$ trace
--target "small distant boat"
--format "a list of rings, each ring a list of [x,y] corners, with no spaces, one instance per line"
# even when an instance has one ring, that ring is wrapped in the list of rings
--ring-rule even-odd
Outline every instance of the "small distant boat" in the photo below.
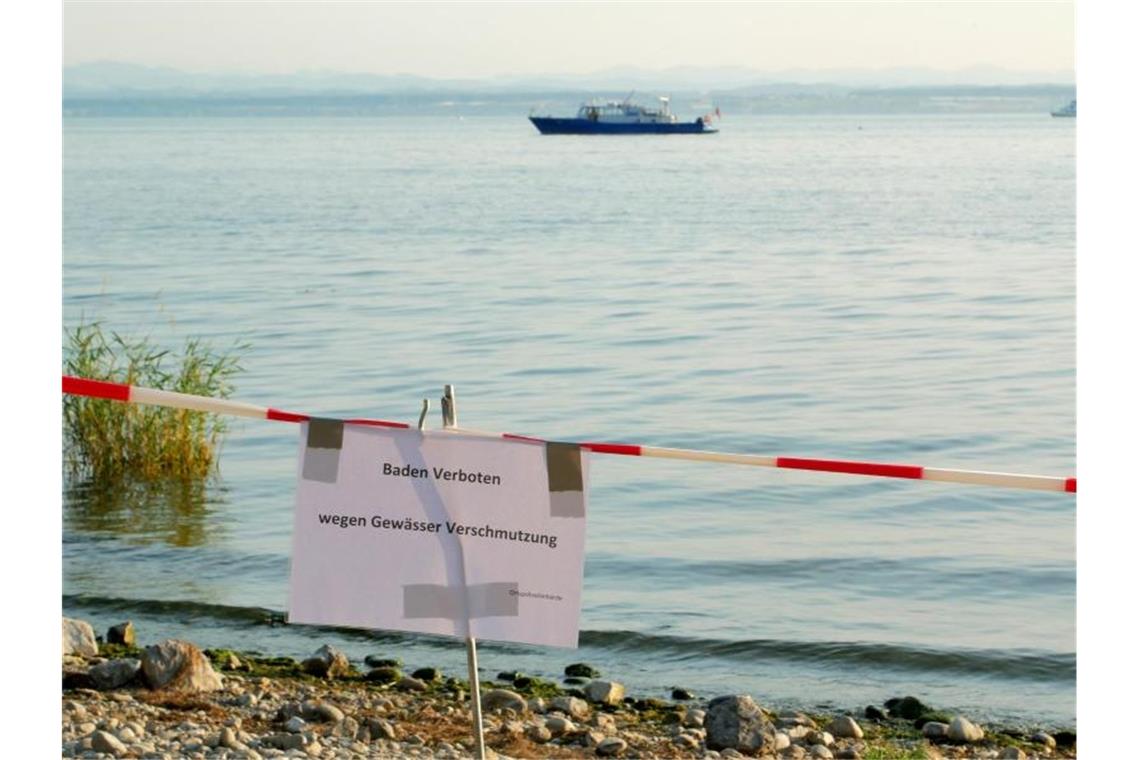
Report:
[[[670,111],[668,97],[659,97],[660,106],[655,109],[631,103],[628,97],[623,101],[614,101],[583,103],[575,117],[529,116],[530,120],[542,134],[710,134],[719,131],[709,127],[713,115],[720,116],[719,108],[712,114],[707,114],[692,121],[682,121]]]
[[[1074,99],[1068,105],[1056,110],[1052,111],[1051,114],[1054,117],[1076,117],[1076,100]]]

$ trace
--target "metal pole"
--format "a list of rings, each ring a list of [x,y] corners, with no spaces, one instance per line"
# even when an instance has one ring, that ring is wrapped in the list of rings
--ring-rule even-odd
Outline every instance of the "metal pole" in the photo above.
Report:
[[[481,704],[481,699],[477,658],[476,641],[474,637],[468,637],[466,643],[470,689],[470,695],[472,707],[473,735],[476,741],[476,748],[475,757],[479,760],[485,760],[485,750]]]
[[[476,745],[475,757],[479,760],[485,760],[485,747],[481,706],[481,696],[476,639],[472,636],[468,636],[466,640],[470,694],[472,709],[473,735]],[[444,388],[444,394],[441,400],[442,425],[446,429],[453,429],[457,427],[457,409],[453,384],[446,384]]]

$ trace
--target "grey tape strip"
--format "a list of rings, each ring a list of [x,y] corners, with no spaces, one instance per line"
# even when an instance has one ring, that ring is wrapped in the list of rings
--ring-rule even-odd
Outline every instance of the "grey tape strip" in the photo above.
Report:
[[[344,423],[338,420],[319,418],[313,418],[308,421],[308,428],[302,470],[302,477],[307,480],[330,483],[336,483],[338,474],[340,451],[343,446]]]
[[[550,516],[557,517],[580,518],[585,517],[585,494],[581,491],[568,491],[556,492],[552,491],[549,495],[550,499]]]
[[[306,445],[311,448],[341,449],[343,445],[344,422],[340,420],[320,418],[311,418],[308,423],[308,429]]]
[[[471,585],[466,588],[432,584],[410,584],[404,586],[403,610],[405,619],[422,618],[441,618],[453,620],[462,619],[464,614],[464,598],[465,592],[469,606],[469,618],[500,616],[518,617],[518,583],[497,582]]]
[[[581,450],[578,444],[549,442],[546,445],[546,459],[550,496],[550,515],[556,517],[585,518],[585,495],[583,485]]]
[[[583,491],[581,456],[581,450],[577,444],[548,442],[546,446],[546,460],[549,484],[549,490],[554,491]]]

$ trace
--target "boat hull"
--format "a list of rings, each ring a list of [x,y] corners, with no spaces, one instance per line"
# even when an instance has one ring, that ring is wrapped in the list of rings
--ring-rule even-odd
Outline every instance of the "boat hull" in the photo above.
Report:
[[[715,134],[717,130],[706,127],[701,121],[666,123],[624,123],[602,122],[576,118],[540,117],[533,116],[529,119],[542,134],[607,134],[611,135],[626,134]]]

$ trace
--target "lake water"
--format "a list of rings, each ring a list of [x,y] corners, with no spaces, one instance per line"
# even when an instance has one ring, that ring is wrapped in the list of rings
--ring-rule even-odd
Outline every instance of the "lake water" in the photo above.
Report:
[[[64,127],[64,322],[101,319],[107,327],[177,350],[192,335],[221,348],[248,341],[235,399],[307,413],[416,421],[422,397],[439,398],[444,383],[456,385],[461,425],[566,440],[597,440],[775,455],[860,459],[1070,476],[1075,468],[1075,137],[1073,121],[1034,115],[751,117],[725,120],[716,136],[542,137],[522,118],[67,118]],[[905,694],[985,720],[1063,725],[1075,721],[1075,501],[1072,495],[595,455],[593,461],[580,651],[485,644],[479,658],[489,677],[507,668],[555,678],[567,663],[587,660],[644,697],[684,685],[702,696],[751,692],[762,704],[857,708]],[[296,425],[236,419],[222,451],[219,480],[201,493],[147,504],[106,502],[69,488],[64,500],[63,611],[105,627],[132,618],[145,642],[167,636],[300,657],[329,641],[356,658],[379,652],[466,677],[463,643],[443,639],[269,624],[265,614],[286,609],[297,442]]]

